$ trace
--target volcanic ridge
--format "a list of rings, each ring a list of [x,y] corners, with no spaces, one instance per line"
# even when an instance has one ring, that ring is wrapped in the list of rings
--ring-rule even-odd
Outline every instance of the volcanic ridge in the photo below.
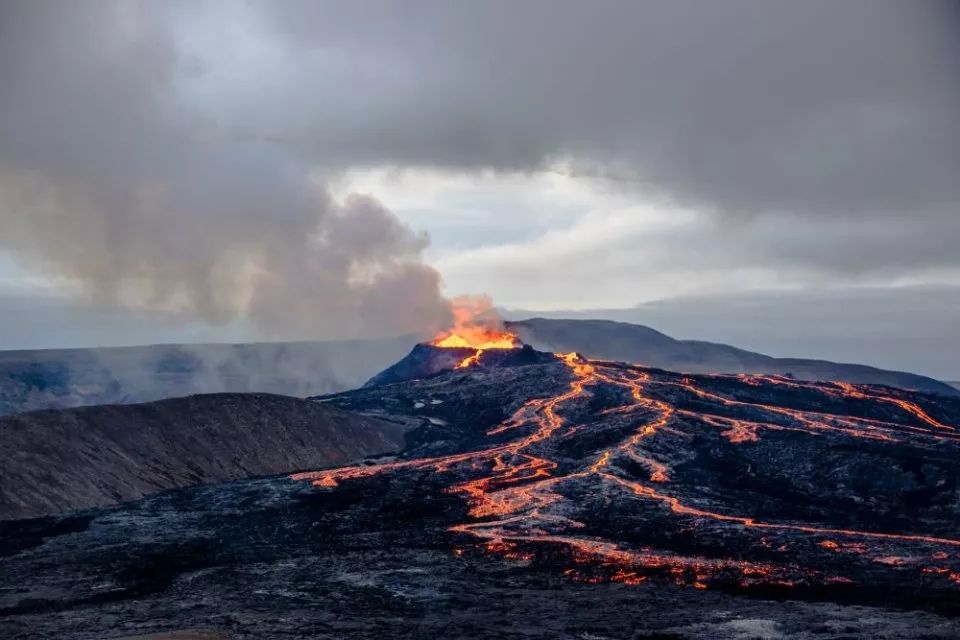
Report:
[[[364,390],[336,395],[324,400],[355,411],[426,416],[427,424],[408,434],[403,460],[293,475],[328,490],[373,477],[416,476],[469,504],[468,518],[449,527],[460,539],[454,553],[490,553],[531,562],[567,563],[562,572],[572,580],[638,583],[657,579],[701,589],[757,590],[793,589],[818,593],[893,592],[910,583],[912,595],[946,603],[960,591],[960,539],[956,532],[960,402],[955,399],[838,382],[816,383],[775,376],[691,376],[613,362],[587,360],[575,353],[546,355],[527,346],[492,351],[419,345],[407,358],[373,380]],[[429,378],[423,374],[450,358],[458,363],[452,371]],[[413,372],[405,384],[398,372]]]

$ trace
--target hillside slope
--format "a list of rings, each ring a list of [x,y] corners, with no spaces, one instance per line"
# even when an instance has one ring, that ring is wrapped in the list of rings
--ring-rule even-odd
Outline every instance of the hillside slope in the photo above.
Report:
[[[949,395],[959,395],[956,388],[928,377],[910,373],[884,370],[868,366],[798,358],[776,358],[726,345],[694,340],[678,340],[645,326],[605,320],[561,320],[534,318],[506,323],[526,343],[538,349],[563,352],[576,351],[588,357],[623,361],[676,371],[695,373],[740,373],[790,375],[802,380],[838,380],[858,384],[878,384]]]
[[[166,489],[342,463],[367,455],[398,449],[403,444],[402,426],[358,415],[316,402],[266,394],[211,394],[136,405],[109,405],[57,411],[41,411],[0,418],[0,519],[31,517],[126,501]]]

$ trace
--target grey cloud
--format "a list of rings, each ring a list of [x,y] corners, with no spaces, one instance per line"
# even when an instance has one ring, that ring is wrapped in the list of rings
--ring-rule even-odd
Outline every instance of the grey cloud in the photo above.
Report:
[[[218,323],[248,315],[279,338],[403,333],[446,318],[437,274],[420,260],[426,242],[373,200],[331,201],[322,178],[356,166],[391,165],[527,171],[567,159],[575,172],[606,177],[625,188],[650,189],[715,213],[715,225],[677,239],[672,261],[691,271],[746,265],[890,279],[911,271],[960,267],[956,245],[960,191],[960,103],[958,30],[960,13],[953,2],[881,0],[768,0],[641,2],[550,0],[467,2],[155,2],[14,0],[0,4],[0,241],[31,266],[75,279],[96,301],[184,311]]]
[[[960,266],[955,245],[960,235],[960,217],[942,209],[930,212],[928,217],[911,215],[895,216],[881,220],[870,220],[860,216],[815,217],[792,214],[771,215],[751,220],[723,220],[718,224],[705,224],[696,230],[685,229],[663,239],[668,242],[667,246],[650,248],[660,259],[660,268],[669,270],[671,265],[703,270],[731,267],[765,268],[777,270],[802,269],[831,278],[894,280],[900,275],[927,270],[952,269]],[[637,237],[638,246],[644,240]]]
[[[304,127],[289,132],[281,126],[262,130],[263,135],[286,136],[322,154],[334,149],[333,161],[414,163],[511,168],[534,167],[559,156],[570,156],[587,170],[624,176],[732,212],[794,211],[833,214],[909,215],[942,218],[945,205],[955,214],[960,166],[960,86],[956,81],[960,50],[956,40],[960,11],[951,2],[741,0],[734,2],[493,2],[332,3],[294,2],[257,4],[280,30],[306,74],[335,60],[346,60],[338,91],[322,83],[309,90],[296,87],[297,102],[313,117],[292,117]]]

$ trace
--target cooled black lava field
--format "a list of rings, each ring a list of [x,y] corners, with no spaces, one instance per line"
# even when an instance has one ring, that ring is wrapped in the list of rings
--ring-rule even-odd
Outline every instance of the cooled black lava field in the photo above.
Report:
[[[399,455],[347,467],[172,491],[128,504],[63,517],[0,523],[0,636],[12,638],[100,638],[178,629],[219,629],[237,638],[454,637],[541,638],[960,637],[960,399],[876,387],[802,382],[786,377],[688,375],[527,350],[474,352],[421,346],[384,383],[316,400],[407,424],[406,447]],[[420,379],[406,379],[433,357],[464,365]]]

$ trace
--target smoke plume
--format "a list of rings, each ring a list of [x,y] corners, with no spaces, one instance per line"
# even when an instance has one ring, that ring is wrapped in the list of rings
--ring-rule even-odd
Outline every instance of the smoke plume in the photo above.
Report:
[[[453,317],[453,323],[451,328],[453,332],[464,336],[479,332],[497,332],[504,331],[504,322],[499,312],[494,306],[491,297],[487,295],[464,295],[453,298],[450,302],[450,306]]]
[[[168,17],[141,3],[97,2],[95,11],[68,3],[13,3],[0,12],[0,83],[5,95],[0,122],[0,244],[31,269],[41,271],[96,304],[151,309],[222,324],[240,318],[252,320],[264,336],[283,339],[384,336],[438,329],[449,324],[449,305],[440,294],[440,275],[421,260],[428,238],[413,231],[372,197],[352,196],[338,202],[329,193],[315,164],[271,144],[224,135],[210,114],[190,107],[190,78],[201,72],[173,43]]]

